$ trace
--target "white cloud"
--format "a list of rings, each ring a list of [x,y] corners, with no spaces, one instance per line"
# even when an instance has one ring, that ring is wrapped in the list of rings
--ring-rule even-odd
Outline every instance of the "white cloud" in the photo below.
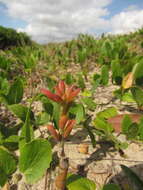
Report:
[[[130,10],[124,11],[118,14],[111,18],[110,22],[111,32],[111,33],[116,34],[122,34],[132,32],[138,29],[139,28],[143,27],[143,10],[131,9],[133,10],[128,9]]]
[[[42,43],[46,43],[50,41],[57,41],[68,40],[74,37],[80,33],[89,33],[94,34],[94,32],[110,31],[110,33],[116,34],[123,33],[127,33],[143,26],[143,10],[141,10],[136,6],[132,5],[128,7],[121,12],[115,15],[110,19],[106,20],[104,16],[106,16],[110,14],[108,10],[107,6],[111,4],[112,0],[66,0],[0,0],[0,2],[5,3],[7,7],[7,11],[10,16],[16,18],[21,19],[27,22],[27,26],[23,29],[19,28],[18,30],[27,32],[35,40]]]
[[[30,35],[36,40],[40,42],[57,41],[70,39],[80,33],[84,33],[96,31],[104,29],[108,25],[108,21],[103,18],[105,16],[109,14],[108,10],[107,10],[106,6],[110,4],[112,0],[72,0],[14,0],[0,0],[0,2],[5,3],[8,9],[8,14],[13,17],[21,19],[27,22],[27,26],[24,30],[22,29],[18,29],[25,31]]]

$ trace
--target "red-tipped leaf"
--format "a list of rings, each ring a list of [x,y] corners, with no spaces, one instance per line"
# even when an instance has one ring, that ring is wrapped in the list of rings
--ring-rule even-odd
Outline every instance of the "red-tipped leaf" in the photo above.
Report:
[[[62,99],[60,98],[61,97],[53,93],[48,90],[44,89],[41,89],[41,92],[45,95],[50,99],[54,101],[59,103],[62,102]]]

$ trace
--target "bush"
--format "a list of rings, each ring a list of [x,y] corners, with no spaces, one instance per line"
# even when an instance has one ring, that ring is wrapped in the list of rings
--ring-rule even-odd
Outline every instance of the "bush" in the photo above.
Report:
[[[19,33],[15,30],[10,28],[6,28],[2,26],[0,26],[0,49],[8,49],[14,46],[16,46],[31,45],[32,43],[32,42],[30,38],[26,33],[20,32]]]

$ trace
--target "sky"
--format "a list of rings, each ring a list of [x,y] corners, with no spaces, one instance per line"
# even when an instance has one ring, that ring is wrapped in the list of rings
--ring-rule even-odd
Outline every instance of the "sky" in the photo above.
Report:
[[[95,35],[99,35],[103,33],[122,34],[132,32],[139,28],[143,27],[143,0],[0,0],[0,25],[7,27],[15,28],[18,31],[27,32],[30,37],[34,40],[40,43],[56,42],[69,40],[75,37],[80,33],[85,33]]]

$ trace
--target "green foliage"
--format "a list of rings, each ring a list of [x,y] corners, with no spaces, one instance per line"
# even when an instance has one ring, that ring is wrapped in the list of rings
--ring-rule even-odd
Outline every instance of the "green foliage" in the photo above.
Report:
[[[25,122],[27,114],[29,108],[25,106],[18,104],[14,104],[9,106],[8,105],[9,110],[13,112],[16,116],[24,122]],[[33,120],[34,120],[34,115],[32,111],[30,109],[30,119]]]
[[[139,108],[143,106],[143,90],[141,88],[137,87],[133,87],[132,89],[131,87],[131,90],[133,97],[137,104]]]
[[[9,91],[8,96],[7,94],[6,99],[9,105],[13,104],[17,104],[20,103],[21,99],[22,101],[23,95],[23,84],[22,80],[18,78],[13,84],[10,88]]]
[[[78,124],[84,120],[85,118],[85,110],[82,104],[77,104],[73,105],[70,109],[69,112],[74,115],[77,123]]]
[[[114,184],[108,184],[104,186],[102,190],[120,190],[120,187],[118,185]]]
[[[67,179],[66,185],[68,188],[68,190],[78,190],[76,189],[81,190],[96,190],[96,186],[94,182],[86,178],[82,177],[79,175],[70,174]]]
[[[0,147],[0,186],[3,187],[7,181],[8,179],[16,169],[16,161],[14,157],[5,149],[2,147]]]
[[[101,84],[106,85],[108,84],[109,78],[109,67],[107,65],[103,65],[101,69]]]
[[[51,146],[49,142],[47,140],[43,139],[37,139],[28,143],[21,147],[20,151],[19,166],[21,172],[25,175],[27,183],[32,184],[34,183],[41,178],[44,174],[47,168],[49,168],[52,159],[51,152]]]
[[[5,49],[15,46],[29,45],[32,44],[32,43],[29,36],[25,33],[19,32],[21,33],[16,32],[16,30],[10,28],[6,28],[2,26],[0,26],[0,49]]]

